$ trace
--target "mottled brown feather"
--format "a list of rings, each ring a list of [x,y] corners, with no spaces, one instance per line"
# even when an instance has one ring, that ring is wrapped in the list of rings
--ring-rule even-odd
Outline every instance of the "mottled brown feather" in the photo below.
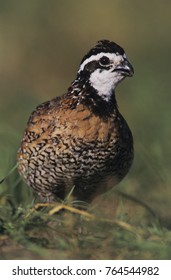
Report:
[[[111,99],[108,103],[99,97],[97,93],[89,84],[86,71],[85,76],[75,80],[69,89],[67,93],[60,97],[55,98],[38,106],[31,115],[28,121],[17,157],[19,173],[41,201],[55,201],[58,199],[64,199],[74,185],[75,186],[73,194],[76,199],[90,201],[97,195],[106,191],[112,187],[122,179],[127,173],[133,161],[133,140],[131,132],[126,122],[119,112],[113,91]],[[105,51],[111,48],[123,54],[123,49],[114,43],[104,40]],[[96,47],[98,51],[102,49],[102,43]],[[89,71],[93,71],[93,67],[97,67],[97,63],[93,66],[89,67]],[[95,47],[91,52],[95,53]],[[134,71],[131,67],[129,71]]]

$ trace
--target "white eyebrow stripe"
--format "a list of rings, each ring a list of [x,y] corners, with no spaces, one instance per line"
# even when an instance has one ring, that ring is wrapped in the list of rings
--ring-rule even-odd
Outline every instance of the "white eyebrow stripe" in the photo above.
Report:
[[[78,72],[80,72],[84,69],[85,65],[92,61],[97,60],[99,60],[101,57],[106,56],[111,60],[116,59],[116,61],[118,56],[118,58],[123,55],[117,55],[114,53],[109,53],[101,52],[101,53],[94,55],[93,55],[88,58],[81,64]],[[124,58],[126,56],[125,54]]]

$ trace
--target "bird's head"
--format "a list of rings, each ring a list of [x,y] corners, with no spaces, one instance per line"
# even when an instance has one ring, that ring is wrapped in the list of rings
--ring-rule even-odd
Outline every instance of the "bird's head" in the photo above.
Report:
[[[78,73],[78,77],[85,80],[96,90],[97,94],[103,98],[104,100],[108,101],[113,93],[117,84],[121,81],[126,77],[131,77],[134,73],[133,67],[129,62],[124,51],[120,46],[113,42],[106,40],[101,40],[84,56],[81,62],[80,67]]]

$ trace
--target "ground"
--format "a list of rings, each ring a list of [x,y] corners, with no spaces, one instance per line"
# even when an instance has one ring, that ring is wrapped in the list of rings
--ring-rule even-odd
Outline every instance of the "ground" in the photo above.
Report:
[[[71,201],[67,202],[67,209],[62,209],[66,204],[57,204],[58,210],[56,213],[51,213],[55,206],[43,207],[37,207],[37,210],[32,204],[25,207],[15,205],[9,196],[1,196],[0,205],[0,259],[171,259],[171,231],[163,225],[164,221],[160,220],[160,218],[149,206],[142,202],[117,190],[114,190],[105,195],[100,197],[86,210],[79,210],[72,208]]]

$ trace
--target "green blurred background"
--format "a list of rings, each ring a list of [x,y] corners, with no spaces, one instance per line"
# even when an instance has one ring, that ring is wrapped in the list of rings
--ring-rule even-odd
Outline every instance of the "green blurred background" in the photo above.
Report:
[[[58,95],[65,93],[70,83],[75,77],[80,61],[85,53],[100,39],[110,39],[121,45],[125,50],[130,61],[134,65],[135,73],[134,78],[125,80],[117,89],[117,98],[120,110],[128,122],[133,132],[135,145],[135,160],[130,173],[120,185],[120,189],[145,201],[161,214],[167,225],[171,227],[170,219],[171,201],[171,132],[170,128],[171,112],[170,108],[171,98],[170,88],[171,74],[170,66],[171,56],[171,1],[163,0],[140,1],[134,0],[130,1],[124,0],[73,0],[69,1],[57,0],[18,0],[14,1],[0,0],[0,7],[0,177],[4,177],[15,163],[15,156],[29,115],[37,105]],[[7,187],[15,189],[15,195],[19,196],[18,191],[14,185],[9,183],[1,185],[0,193]],[[23,186],[24,192],[28,189]]]

